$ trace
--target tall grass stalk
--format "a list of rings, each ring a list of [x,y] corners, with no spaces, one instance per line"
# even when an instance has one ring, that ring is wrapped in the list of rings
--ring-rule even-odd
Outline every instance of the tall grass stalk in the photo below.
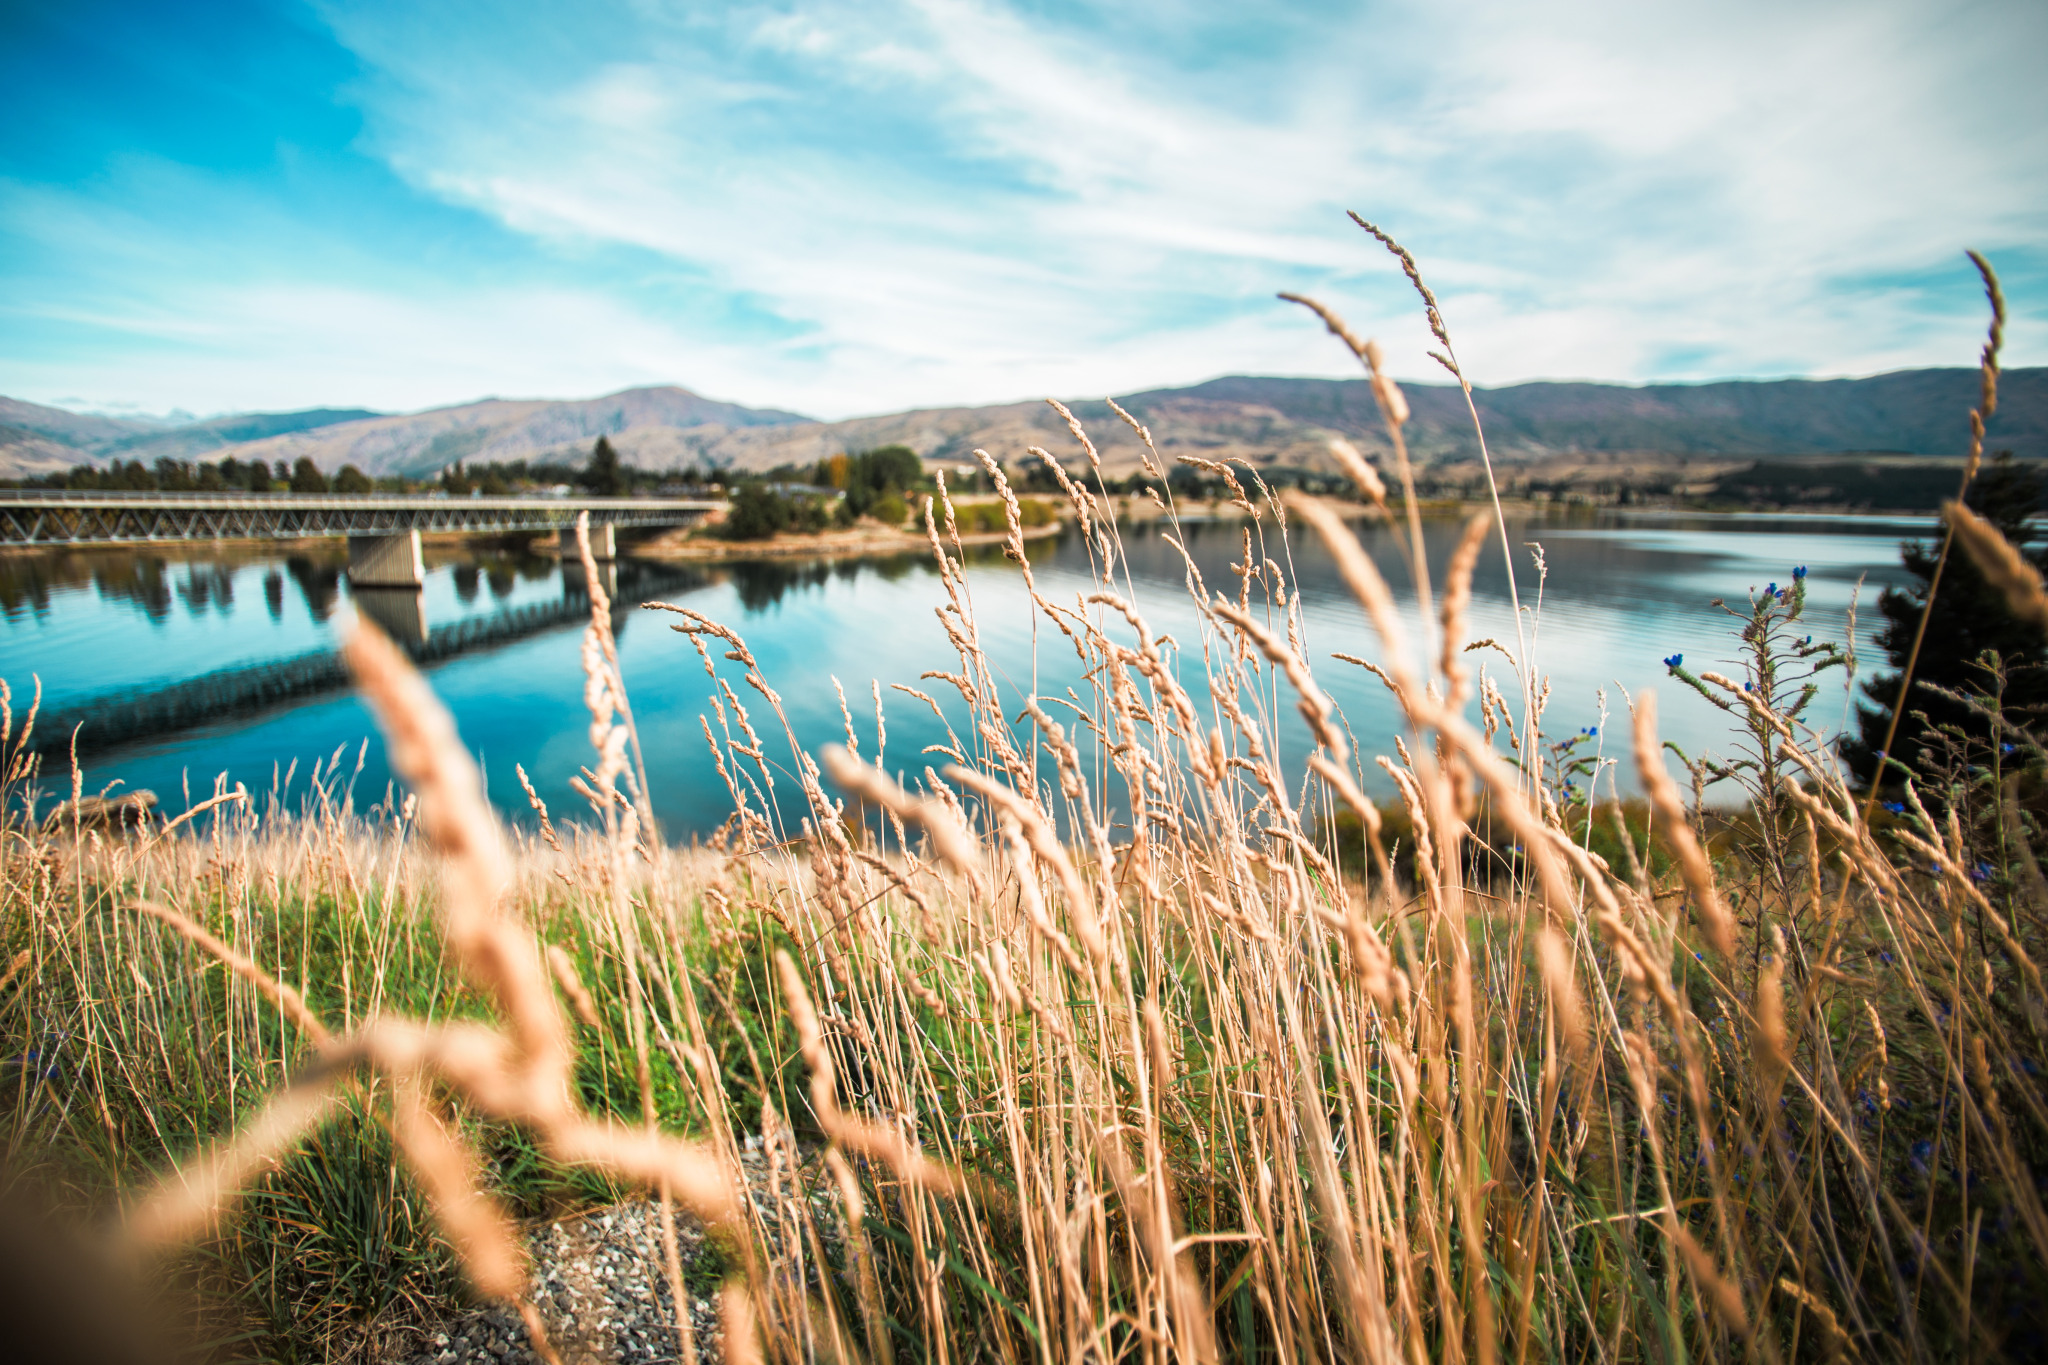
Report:
[[[946,722],[949,743],[908,789],[869,762],[849,711],[845,745],[807,754],[741,634],[689,608],[668,606],[712,688],[703,730],[734,813],[713,844],[685,854],[653,838],[602,606],[585,647],[593,749],[586,821],[504,836],[446,715],[397,654],[364,630],[348,649],[414,796],[357,809],[335,758],[295,810],[229,793],[184,827],[120,834],[24,807],[34,763],[10,714],[2,950],[26,961],[3,987],[9,1154],[157,1248],[180,1246],[216,1314],[263,1317],[271,1352],[315,1357],[449,1293],[453,1266],[480,1292],[517,1300],[527,1283],[514,1221],[644,1188],[726,1229],[725,1352],[735,1360],[1472,1362],[2023,1357],[2044,1345],[2042,916],[2048,897],[2025,833],[1987,874],[1976,830],[1941,791],[1909,788],[1901,817],[1869,824],[1820,736],[1761,689],[1705,672],[1768,751],[1772,785],[1739,820],[1713,818],[1666,773],[1649,697],[1630,707],[1642,805],[1597,812],[1545,753],[1541,677],[1471,678],[1463,614],[1486,519],[1442,569],[1438,649],[1412,639],[1340,508],[1230,483],[1253,516],[1231,594],[1186,567],[1201,638],[1170,642],[1133,601],[1117,523],[1098,494],[1064,480],[1098,574],[1094,591],[1057,603],[1033,579],[1013,490],[985,455],[1032,607],[1086,679],[1072,702],[1006,697],[987,655],[944,490],[924,511],[957,667],[897,687]],[[1340,643],[1371,658],[1403,717],[1375,765],[1400,796],[1393,813],[1366,799],[1366,762],[1315,675],[1313,649]],[[1305,530],[1324,540],[1361,607],[1352,637],[1310,645],[1286,549]],[[1293,712],[1315,745],[1303,771],[1281,762]],[[750,1188],[740,1153],[758,1141],[772,1157]],[[668,1233],[660,1272],[691,1294]],[[1384,825],[1399,816],[1409,859],[1391,857]],[[1409,526],[1416,591],[1432,577]],[[1380,380],[1392,432],[1406,404]]]

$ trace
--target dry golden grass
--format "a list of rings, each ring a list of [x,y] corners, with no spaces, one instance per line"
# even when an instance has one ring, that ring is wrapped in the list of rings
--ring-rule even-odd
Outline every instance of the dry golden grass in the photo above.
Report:
[[[1068,494],[1099,571],[1096,592],[1059,605],[1031,579],[1013,492],[983,455],[1007,511],[1009,547],[1035,605],[1083,665],[1089,690],[1062,721],[1032,699],[1013,723],[981,639],[944,490],[925,513],[959,670],[930,674],[959,700],[902,688],[949,721],[948,759],[908,791],[848,748],[807,755],[739,633],[674,606],[716,690],[705,732],[735,808],[716,857],[685,860],[655,843],[603,603],[587,637],[591,824],[508,849],[446,712],[397,653],[365,630],[348,652],[416,804],[367,824],[335,808],[260,829],[237,801],[175,839],[10,827],[6,913],[36,981],[142,1049],[190,1029],[218,1044],[218,1020],[151,1018],[152,993],[112,992],[114,965],[175,972],[183,942],[237,975],[215,1004],[271,1057],[269,1095],[227,1104],[235,1131],[169,1134],[120,1160],[164,1172],[127,1198],[126,1235],[154,1246],[197,1237],[351,1095],[383,1123],[475,1287],[513,1299],[525,1282],[514,1230],[471,1145],[479,1123],[520,1129],[554,1163],[597,1168],[733,1230],[724,1304],[729,1359],[1496,1361],[1985,1357],[2041,1341],[2043,989],[2036,963],[2048,887],[1986,890],[1954,806],[1874,831],[1817,734],[1751,700],[1789,780],[1774,841],[1717,844],[1662,766],[1651,699],[1634,699],[1635,760],[1665,864],[1631,834],[1620,868],[1594,854],[1540,742],[1542,680],[1525,646],[1510,690],[1482,677],[1485,730],[1469,723],[1463,613],[1489,522],[1476,523],[1448,565],[1437,619],[1417,522],[1406,527],[1413,588],[1441,639],[1406,639],[1389,588],[1332,507],[1254,493],[1237,598],[1211,593],[1188,562],[1203,638],[1170,649],[1118,587],[1119,531],[1079,483]],[[1356,641],[1401,703],[1404,730],[1377,763],[1401,794],[1415,872],[1399,883],[1343,722],[1316,681],[1285,546],[1302,527],[1325,540],[1362,610]],[[288,945],[249,912],[326,879],[337,916],[381,907],[348,971],[379,970],[423,921],[391,913],[398,882],[432,890],[435,933],[474,1004],[463,1017],[408,1017],[359,987],[283,979]],[[828,1206],[744,1195],[740,1140],[796,1132]],[[1310,303],[1371,369],[1397,448],[1404,405],[1375,355],[1331,310]],[[596,1106],[577,1069],[592,1046],[632,1085]],[[1317,744],[1304,773],[1281,764],[1286,698]],[[1343,812],[1362,823],[1366,857],[1336,846]],[[105,888],[175,934],[105,911]]]

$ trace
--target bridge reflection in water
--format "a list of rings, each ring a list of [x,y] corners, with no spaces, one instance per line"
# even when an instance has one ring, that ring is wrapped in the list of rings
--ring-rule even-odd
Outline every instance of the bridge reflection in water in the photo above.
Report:
[[[324,649],[281,660],[215,671],[186,681],[102,695],[39,717],[35,733],[45,751],[69,750],[75,729],[81,754],[144,741],[347,689],[352,682],[336,651]],[[565,560],[560,598],[523,604],[434,626],[427,618],[424,590],[351,585],[350,596],[360,614],[390,635],[422,668],[497,648],[550,631],[577,627],[589,621],[590,585],[581,564]],[[600,562],[599,582],[612,604],[612,631],[623,634],[630,612],[641,600],[700,587],[708,576],[695,566],[629,561]]]
[[[411,647],[429,645],[435,638],[428,619],[424,587],[383,586],[351,580],[351,599],[360,615],[377,626],[394,640]],[[589,590],[584,565],[566,557],[561,566],[564,591],[564,604],[548,604],[548,610],[569,610],[568,603],[581,603],[575,611],[588,615]],[[617,604],[620,594],[620,568],[617,560],[604,560],[597,563],[599,584],[608,599]],[[520,610],[531,611],[530,607],[499,613],[499,617],[517,615]],[[467,626],[472,618],[466,618],[457,626]],[[636,582],[647,575],[643,572],[634,576]],[[620,615],[616,606],[613,613],[616,622]]]

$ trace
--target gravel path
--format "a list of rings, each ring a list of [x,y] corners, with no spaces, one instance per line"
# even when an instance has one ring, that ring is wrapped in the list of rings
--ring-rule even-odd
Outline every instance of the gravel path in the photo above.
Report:
[[[647,1202],[615,1206],[543,1226],[528,1239],[535,1270],[531,1296],[563,1365],[664,1365],[680,1360],[670,1287],[663,1269],[658,1207]],[[461,1316],[427,1337],[428,1348],[409,1357],[409,1365],[539,1365],[522,1320],[512,1307],[494,1306]],[[720,1325],[716,1302],[699,1296],[690,1308],[701,1361],[719,1361]],[[705,1254],[702,1228],[679,1217],[677,1232],[681,1259],[686,1272]]]
[[[564,1365],[674,1365],[680,1360],[671,1289],[664,1269],[658,1204],[650,1200],[610,1206],[543,1225],[529,1233],[528,1246],[534,1272],[529,1294]],[[461,1314],[387,1359],[398,1365],[540,1365],[517,1310],[495,1305]],[[811,1185],[811,1201],[829,1247],[836,1255],[840,1239],[834,1207],[800,1172],[806,1163],[791,1144],[773,1158],[759,1139],[749,1139],[741,1160],[750,1194],[774,1238],[801,1186]],[[686,1285],[697,1282],[690,1318],[700,1362],[720,1362],[722,1326],[715,1295],[698,1269],[709,1251],[701,1224],[678,1211],[676,1218],[678,1248]]]

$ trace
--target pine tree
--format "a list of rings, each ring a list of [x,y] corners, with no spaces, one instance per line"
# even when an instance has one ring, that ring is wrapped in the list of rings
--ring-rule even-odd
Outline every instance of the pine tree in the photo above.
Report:
[[[600,496],[623,496],[629,489],[629,483],[616,450],[605,436],[599,436],[590,460],[579,481],[588,491]]]
[[[1976,662],[1987,649],[1999,653],[2009,677],[2002,702],[2007,711],[2048,707],[2048,646],[2038,629],[2013,617],[2001,592],[1988,586],[1970,558],[1957,549],[1948,558],[1914,671],[1915,682],[1893,743],[1894,756],[1917,771],[1926,723],[1961,726],[1968,733],[1990,737],[1988,724],[1965,708],[1918,685],[1927,682],[1967,694],[1984,689],[1990,678]],[[1909,541],[1901,544],[1901,562],[1916,583],[1904,591],[1887,588],[1878,604],[1887,625],[1875,636],[1893,668],[1866,681],[1862,691],[1872,705],[1858,705],[1859,738],[1844,740],[1841,752],[1861,781],[1870,781],[1897,701],[1900,677],[1917,632],[1938,556],[1938,544]],[[2041,507],[2044,488],[2041,472],[2003,450],[1980,474],[1966,496],[1967,503],[2016,545],[2025,545],[2029,520]],[[2035,566],[2048,573],[2048,547],[2024,552]]]
[[[328,481],[315,463],[308,457],[301,456],[294,464],[290,484],[291,491],[300,494],[323,494],[329,491]]]

